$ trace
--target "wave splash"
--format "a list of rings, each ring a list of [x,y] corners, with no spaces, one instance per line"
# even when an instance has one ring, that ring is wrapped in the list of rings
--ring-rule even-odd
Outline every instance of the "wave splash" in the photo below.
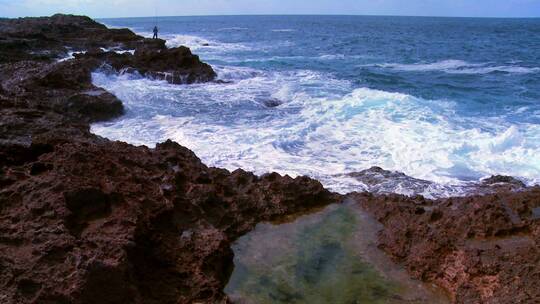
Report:
[[[474,181],[495,174],[502,174],[520,177],[532,184],[540,182],[540,142],[540,126],[453,118],[454,105],[450,102],[427,100],[404,94],[387,92],[364,88],[353,89],[351,84],[322,73],[310,71],[270,72],[247,68],[216,67],[219,78],[233,82],[229,84],[202,84],[190,86],[176,86],[126,75],[116,76],[94,73],[94,83],[116,94],[126,105],[129,114],[116,121],[92,125],[92,132],[109,138],[150,146],[171,138],[193,150],[206,164],[232,169],[241,168],[261,174],[272,171],[293,176],[305,174],[321,180],[325,186],[340,192],[363,190],[365,185],[346,174],[376,166],[404,173],[415,178],[432,181],[444,185],[457,185]],[[457,195],[447,191],[449,187],[433,187],[426,195],[435,197]],[[278,99],[281,105],[270,108],[264,105],[268,99]],[[489,130],[481,128],[482,124],[498,126]],[[407,194],[407,189],[396,188],[395,192]]]
[[[244,51],[252,49],[248,46],[243,44],[235,43],[228,43],[211,40],[196,36],[186,35],[164,35],[162,38],[166,40],[166,46],[170,48],[175,47],[184,46],[188,47],[193,51],[199,50],[216,51],[221,52],[240,51]]]

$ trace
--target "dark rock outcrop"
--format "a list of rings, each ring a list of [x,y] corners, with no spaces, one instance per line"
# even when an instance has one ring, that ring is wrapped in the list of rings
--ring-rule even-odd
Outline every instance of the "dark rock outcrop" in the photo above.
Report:
[[[137,72],[144,76],[149,78],[167,81],[174,84],[190,84],[200,82],[208,82],[214,80],[217,75],[209,65],[201,62],[198,56],[191,53],[190,49],[182,46],[177,48],[170,49],[164,48],[157,49],[143,47],[136,49],[134,54],[128,53],[104,52],[100,50],[96,50],[82,54],[76,54],[75,57],[89,65],[96,68],[105,64],[112,67],[115,72]]]
[[[10,130],[3,135],[10,136],[20,133],[21,137],[32,133],[34,129],[38,128],[37,124],[43,124],[39,127],[45,129],[51,127],[51,121],[59,122],[66,119],[75,120],[80,123],[86,123],[110,119],[121,115],[124,111],[121,101],[106,91],[93,85],[91,77],[92,66],[82,64],[77,61],[69,61],[58,63],[49,63],[29,61],[22,61],[12,64],[0,65],[0,86],[5,92],[7,100],[3,104],[2,111],[6,112],[2,120],[2,126]],[[21,115],[24,110],[26,119],[9,119],[13,111]],[[37,118],[43,116],[48,117],[55,114],[62,116],[55,119],[38,120]]]
[[[495,189],[504,191],[513,190],[522,190],[528,187],[523,182],[513,177],[509,176],[495,175],[497,176],[492,176],[486,179],[482,180],[481,185],[485,187],[490,187]]]
[[[0,63],[7,62],[14,62],[24,60],[41,60],[48,61],[67,56],[68,50],[85,50],[96,47],[112,47],[133,48],[141,43],[143,38],[126,29],[109,29],[103,25],[87,17],[82,16],[64,15],[59,14],[51,17],[8,19],[0,19]]]
[[[515,178],[506,176],[494,176],[485,179],[479,182],[470,182],[466,184],[458,185],[444,185],[429,181],[415,178],[408,176],[401,172],[385,170],[379,167],[373,167],[362,171],[349,173],[347,175],[354,178],[363,183],[365,187],[365,191],[372,193],[384,194],[395,193],[398,188],[402,193],[410,196],[423,195],[434,191],[445,195],[443,196],[462,196],[466,194],[471,195],[482,195],[491,194],[499,192],[512,192],[525,190],[527,187],[523,182]]]
[[[429,181],[413,178],[408,176],[403,173],[399,172],[385,170],[379,167],[373,167],[371,168],[357,172],[349,173],[348,176],[355,178],[364,184],[368,192],[377,193],[392,193],[398,188],[407,189],[411,192],[410,194],[418,195],[428,191],[430,188],[435,186],[435,183]]]
[[[77,65],[94,69],[104,64],[112,65],[117,71],[134,70],[139,72],[143,75],[177,84],[213,81],[216,75],[212,68],[203,62],[186,47],[167,49],[164,40],[158,39],[148,39],[137,35],[128,29],[109,29],[103,25],[87,17],[67,15],[55,15],[51,17],[10,19],[0,19],[0,64],[18,62],[26,60],[45,62],[49,63],[68,56],[69,52],[87,52],[86,54],[76,53],[76,58],[86,58]],[[128,52],[119,54],[114,51],[128,50],[135,51],[134,55]],[[57,79],[61,84],[66,79]],[[78,78],[70,81],[75,83]]]
[[[42,144],[53,148],[40,155],[27,158],[21,165],[4,167],[3,179],[11,182],[0,191],[0,264],[3,270],[0,285],[6,303],[192,303],[196,301],[215,303],[225,300],[223,289],[233,266],[230,245],[237,237],[252,229],[257,223],[333,202],[337,199],[317,182],[307,178],[294,179],[273,174],[260,177],[240,170],[233,172],[204,166],[192,152],[172,142],[166,142],[153,149],[112,142],[90,136],[55,145],[56,138],[41,137]]]

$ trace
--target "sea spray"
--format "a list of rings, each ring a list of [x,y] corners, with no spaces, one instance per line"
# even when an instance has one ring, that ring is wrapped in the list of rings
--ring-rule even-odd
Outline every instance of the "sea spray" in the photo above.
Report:
[[[467,185],[494,174],[512,175],[532,185],[540,182],[540,106],[540,72],[534,42],[525,28],[540,27],[537,20],[470,20],[466,23],[452,19],[314,16],[237,16],[233,17],[180,17],[160,18],[160,29],[169,46],[187,45],[214,67],[222,84],[176,86],[140,79],[94,74],[94,83],[114,92],[127,106],[127,115],[115,122],[94,125],[92,131],[107,137],[150,146],[170,138],[194,150],[206,163],[234,170],[239,167],[262,174],[272,170],[293,176],[306,174],[322,181],[325,186],[340,192],[368,190],[374,189],[349,175],[375,166],[404,173],[414,178],[434,182],[425,192],[417,193],[396,181],[393,191],[405,194],[421,194],[432,197],[466,194]],[[130,27],[144,34],[154,26],[148,19],[106,19],[107,24]],[[389,182],[384,189],[391,189]]]

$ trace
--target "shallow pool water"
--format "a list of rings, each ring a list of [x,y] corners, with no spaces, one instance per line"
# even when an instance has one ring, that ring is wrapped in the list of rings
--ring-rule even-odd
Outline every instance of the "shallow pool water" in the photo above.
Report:
[[[440,290],[409,278],[405,271],[390,261],[376,246],[375,240],[377,232],[380,228],[378,223],[368,216],[358,207],[353,204],[331,206],[315,214],[307,215],[288,223],[280,224],[259,224],[254,231],[239,239],[233,246],[235,254],[235,270],[225,290],[235,303],[365,303],[448,303],[447,298]]]

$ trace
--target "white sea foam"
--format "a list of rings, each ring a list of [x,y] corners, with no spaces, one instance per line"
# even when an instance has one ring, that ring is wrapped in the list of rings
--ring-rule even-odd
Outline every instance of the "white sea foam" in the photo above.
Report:
[[[135,50],[125,50],[117,47],[109,48],[102,48],[104,47],[100,48],[103,52],[114,52],[120,54],[122,54],[129,53],[133,55],[135,52]]]
[[[274,29],[270,31],[274,32],[294,32],[297,30],[293,29]]]
[[[496,72],[500,72],[520,74],[535,73],[540,72],[540,67],[524,67],[512,65],[492,66],[488,63],[471,63],[460,60],[444,60],[439,62],[429,63],[405,64],[389,63],[391,64],[378,64],[380,67],[403,71],[420,72],[442,71],[447,73],[460,74],[486,74]]]
[[[232,56],[219,56],[219,59],[228,63],[259,63],[278,62],[315,61],[326,61],[353,60],[371,58],[370,56],[356,55],[346,56],[342,54],[322,54],[324,55],[306,56],[268,56],[264,57],[244,58],[240,58]]]
[[[387,64],[381,64],[378,66],[390,68],[398,70],[409,71],[427,71],[454,70],[459,69],[465,67],[471,67],[471,64],[464,61],[458,60],[443,60],[445,61],[434,62],[436,63],[414,64],[397,64],[393,63]],[[482,66],[477,64],[476,64],[472,66]]]
[[[74,55],[77,54],[84,54],[87,52],[85,51],[69,51],[66,57],[61,58],[56,61],[58,62],[62,62],[70,60],[75,59]]]
[[[221,28],[217,30],[219,31],[240,31],[249,30],[249,28],[241,27],[227,27],[225,28]]]
[[[166,40],[166,46],[169,48],[184,46],[189,47],[192,51],[205,52],[218,52],[220,53],[236,51],[245,51],[253,49],[250,46],[239,43],[228,43],[214,40],[198,36],[181,34],[160,34],[159,38]],[[137,31],[136,33],[144,37],[150,38],[154,35],[152,32],[142,31]],[[229,30],[240,30],[244,28],[226,28]]]
[[[251,48],[246,45],[238,43],[228,43],[206,39],[201,37],[189,35],[165,35],[161,37],[166,40],[167,47],[173,47],[184,46],[188,47],[192,50],[210,50],[223,52],[230,51],[237,51],[250,50]]]
[[[97,20],[101,23],[107,27],[107,28],[112,29],[123,29],[127,28],[133,31],[134,33],[135,31],[135,29],[131,27],[122,26],[112,25],[107,23],[103,21]]]
[[[179,86],[127,76],[113,76],[97,73],[93,74],[95,84],[114,92],[128,108],[128,115],[116,121],[92,125],[94,133],[113,139],[151,146],[170,138],[190,148],[209,165],[224,167],[232,170],[240,167],[261,174],[272,170],[293,176],[304,174],[317,178],[333,190],[343,192],[365,189],[365,185],[345,174],[376,166],[403,172],[412,177],[433,181],[443,185],[452,185],[475,181],[493,174],[502,174],[520,177],[531,183],[540,183],[540,126],[529,124],[512,124],[499,121],[456,119],[452,102],[425,100],[404,94],[379,91],[365,88],[353,89],[350,83],[314,71],[265,72],[248,68],[215,67],[222,80],[234,81],[230,84],[201,84],[189,86]],[[424,194],[435,196],[450,195],[449,188],[435,185]],[[284,103],[276,108],[265,108],[263,100],[274,98]],[[408,193],[408,189],[400,189],[398,184],[395,192]],[[496,126],[488,131],[482,125]]]
[[[455,70],[448,70],[447,73],[462,74],[487,74],[495,72],[501,72],[513,74],[527,74],[540,72],[540,68],[537,67],[531,68],[516,66],[492,66],[494,67],[484,66],[486,67],[471,68],[467,68]]]

